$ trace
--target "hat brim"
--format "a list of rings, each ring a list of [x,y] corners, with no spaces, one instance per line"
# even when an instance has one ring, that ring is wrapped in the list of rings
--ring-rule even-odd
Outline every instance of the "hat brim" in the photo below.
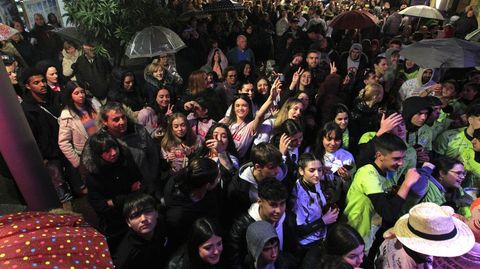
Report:
[[[439,241],[424,239],[415,234],[407,227],[409,214],[406,214],[397,221],[394,227],[396,238],[406,247],[416,252],[437,257],[455,257],[463,255],[472,249],[475,243],[475,241],[473,233],[468,226],[457,218],[453,217],[454,224],[457,230],[457,234],[451,239]]]

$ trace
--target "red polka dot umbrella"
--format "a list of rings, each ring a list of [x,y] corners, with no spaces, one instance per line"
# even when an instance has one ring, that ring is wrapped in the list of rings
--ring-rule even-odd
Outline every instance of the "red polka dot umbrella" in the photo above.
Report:
[[[0,217],[0,269],[48,268],[61,269],[66,268],[71,269],[96,268],[100,269],[113,268],[113,265],[106,241],[104,236],[89,226],[81,217],[67,214],[62,215],[44,212],[21,212]]]

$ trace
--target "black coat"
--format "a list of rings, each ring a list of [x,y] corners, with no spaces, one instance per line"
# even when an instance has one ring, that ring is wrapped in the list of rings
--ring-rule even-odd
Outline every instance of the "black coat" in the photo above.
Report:
[[[191,199],[188,194],[183,193],[179,188],[176,177],[172,177],[167,183],[164,190],[165,216],[170,248],[174,251],[178,249],[178,247],[187,241],[188,237],[188,232],[192,223],[197,219],[203,217],[214,219],[218,219],[220,202],[220,194],[217,189],[208,192],[200,201],[194,202]]]
[[[229,233],[228,239],[225,246],[224,251],[226,251],[227,258],[226,262],[229,266],[229,268],[241,268],[242,265],[247,255],[247,251],[246,232],[249,225],[256,221],[247,213],[240,216],[234,221]],[[297,254],[299,249],[298,239],[295,231],[296,227],[296,215],[290,211],[286,211],[286,216],[283,225],[283,248],[282,252],[293,254]]]
[[[72,65],[72,68],[76,77],[77,81],[81,82],[88,85],[87,90],[91,91],[91,94],[101,100],[106,98],[107,96],[109,81],[112,69],[111,65],[107,59],[101,56],[96,56],[91,64],[85,56],[84,54],[78,58],[77,62]]]
[[[166,249],[167,238],[165,232],[165,226],[162,218],[160,217],[157,221],[157,225],[156,225],[153,238],[151,240],[147,240],[141,237],[131,229],[123,239],[115,254],[113,256],[113,260],[116,268],[123,269],[130,269],[141,268],[145,269],[152,268],[162,268],[163,264],[165,263],[168,256],[168,252]]]
[[[138,111],[142,109],[145,105],[146,101],[141,92],[136,88],[133,89],[133,91],[126,91],[121,88],[119,88],[114,90],[110,90],[108,93],[107,100],[109,101],[113,101],[118,102],[124,104],[130,108],[134,111]]]
[[[86,183],[88,190],[88,201],[98,215],[101,230],[105,235],[115,237],[120,240],[128,230],[126,223],[123,217],[123,206],[125,199],[132,192],[132,184],[138,181],[142,181],[142,177],[140,172],[127,148],[120,146],[120,154],[116,162],[112,164],[107,164],[99,157],[95,156],[87,141],[87,144],[83,151],[81,156],[82,164],[88,172]],[[111,199],[113,203],[113,207],[107,205],[107,200]]]
[[[21,105],[31,130],[39,148],[43,159],[49,160],[61,158],[62,154],[59,148],[58,141],[58,137],[59,127],[57,119],[54,117],[59,117],[61,111],[60,98],[59,93],[48,90],[46,99],[46,103],[40,104],[35,100],[30,91],[27,90]],[[48,112],[41,108],[45,108]]]

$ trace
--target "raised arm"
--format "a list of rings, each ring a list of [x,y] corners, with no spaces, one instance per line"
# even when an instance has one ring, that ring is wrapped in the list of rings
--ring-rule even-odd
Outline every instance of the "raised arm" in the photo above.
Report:
[[[281,90],[282,85],[279,79],[277,78],[274,82],[270,91],[270,94],[268,98],[257,112],[253,121],[252,126],[252,134],[255,134],[260,124],[264,119],[264,116],[272,104],[274,100]]]

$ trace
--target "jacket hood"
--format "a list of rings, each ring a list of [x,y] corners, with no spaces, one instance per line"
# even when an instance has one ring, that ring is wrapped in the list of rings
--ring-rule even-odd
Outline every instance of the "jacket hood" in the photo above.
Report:
[[[413,96],[414,97],[407,98],[402,104],[403,109],[402,114],[404,120],[408,131],[416,128],[411,124],[411,119],[415,114],[424,109],[428,109],[428,114],[430,114],[432,110],[431,105],[431,103],[429,99],[425,97]]]
[[[277,235],[274,227],[269,223],[265,221],[258,221],[249,225],[247,229],[246,236],[247,245],[249,253],[253,256],[256,265],[258,262],[258,260],[266,243],[270,240],[274,238],[278,239],[278,235]]]
[[[252,162],[248,162],[240,167],[239,172],[239,177],[244,180],[256,186],[258,184],[255,179],[253,175],[253,168],[254,166]],[[280,181],[284,179],[288,171],[287,167],[284,163],[280,163],[280,169],[281,167],[280,173],[277,174],[276,179]]]
[[[420,68],[418,73],[417,75],[417,79],[418,85],[420,85],[423,87],[427,87],[432,85],[436,83],[434,80],[434,79],[436,75],[436,70],[432,68]],[[429,81],[425,83],[422,83],[422,77],[424,72],[429,69],[432,70],[432,75]]]

